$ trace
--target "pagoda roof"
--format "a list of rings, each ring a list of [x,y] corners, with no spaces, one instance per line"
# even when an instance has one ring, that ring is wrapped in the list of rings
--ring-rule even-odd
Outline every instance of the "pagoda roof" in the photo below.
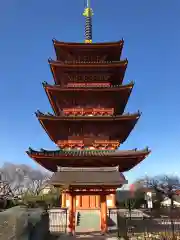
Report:
[[[119,60],[121,55],[124,43],[124,40],[122,40],[114,42],[91,43],[91,44],[84,43],[64,42],[57,41],[56,39],[53,39],[53,43],[57,58],[59,60],[71,59],[76,58],[83,55],[83,56],[90,55],[88,56],[95,54],[96,56],[99,55],[103,56],[104,55],[110,59],[115,60]]]
[[[121,61],[109,62],[84,62],[72,61],[67,63],[60,61],[55,61],[51,59],[48,60],[50,67],[50,68],[54,78],[56,84],[60,84],[61,82],[62,77],[62,73],[66,72],[71,73],[75,72],[82,73],[106,73],[110,73],[110,72],[114,74],[116,78],[121,78],[114,80],[117,82],[118,80],[118,84],[121,84],[123,80],[125,73],[127,67],[128,61],[127,59]]]
[[[63,61],[69,59],[69,60],[90,57],[90,59],[104,59],[115,60],[119,60],[121,56],[124,43],[124,40],[122,40],[115,42],[92,43],[91,44],[83,43],[63,42],[58,41],[55,39],[53,39],[53,43],[57,59],[57,60],[61,60]]]
[[[94,42],[90,44],[89,44],[82,42],[83,43],[75,42],[67,42],[59,41],[55,39],[52,39],[54,45],[56,46],[73,47],[78,48],[76,47],[85,48],[95,48],[100,47],[98,48],[111,47],[116,47],[121,45],[124,44],[124,40],[122,39],[118,41],[110,42]]]
[[[74,150],[61,150],[63,149],[58,150],[50,151],[42,149],[40,151],[36,151],[30,148],[29,147],[29,151],[26,152],[29,156],[42,166],[47,169],[54,172],[57,171],[57,166],[68,167],[102,167],[115,166],[119,166],[119,171],[121,172],[128,171],[142,161],[149,155],[150,151],[148,148],[139,151],[135,149],[133,150],[125,150],[127,151],[119,150],[115,151],[115,150]]]
[[[37,110],[36,115],[43,128],[44,128],[46,132],[49,136],[51,140],[57,143],[58,140],[63,140],[69,136],[69,131],[74,125],[75,123],[76,127],[76,131],[78,129],[77,128],[83,125],[84,129],[89,128],[100,128],[100,130],[99,131],[110,135],[113,140],[115,139],[121,141],[119,142],[123,143],[129,135],[132,130],[137,122],[141,114],[138,112],[134,114],[125,114],[117,116],[55,116],[51,114],[44,114],[38,111]],[[112,126],[109,124],[113,123],[113,125]]]
[[[44,89],[45,88],[48,92],[48,90],[55,91],[65,92],[74,91],[98,91],[96,92],[105,91],[121,91],[125,89],[130,89],[134,86],[134,82],[133,81],[129,83],[124,85],[121,84],[117,85],[106,86],[102,85],[96,86],[98,87],[84,86],[82,83],[82,87],[80,84],[78,87],[67,87],[65,86],[63,87],[59,85],[51,85],[46,82],[43,82]]]
[[[61,111],[60,107],[59,107],[64,100],[65,99],[67,99],[67,93],[69,97],[73,96],[70,94],[73,92],[78,92],[78,93],[77,97],[80,98],[81,97],[80,93],[87,92],[87,95],[90,91],[90,95],[93,92],[98,94],[98,98],[101,92],[107,92],[112,93],[109,98],[115,98],[117,102],[117,112],[119,113],[123,113],[134,84],[132,81],[131,83],[124,85],[119,85],[107,87],[100,86],[95,88],[96,87],[84,87],[83,85],[76,88],[72,87],[62,87],[59,85],[50,85],[46,83],[42,83],[45,90],[51,105],[53,109],[55,114],[60,115],[60,111]],[[94,101],[94,98],[90,100]]]
[[[83,168],[63,167],[58,167],[58,171],[54,173],[50,180],[50,184],[55,185],[67,186],[68,184],[68,188],[72,186],[93,186],[93,185],[102,187],[103,186],[120,186],[123,184],[127,183],[127,181],[122,173],[119,173],[119,168],[117,167],[91,168]],[[87,179],[87,174],[89,174],[89,176]]]
[[[128,63],[128,61],[127,59],[118,61],[107,61],[97,62],[75,61],[61,62],[63,61],[57,61],[50,59],[48,61],[50,65],[50,66],[54,67],[69,68],[67,69],[74,68],[107,68],[113,68],[126,67]]]

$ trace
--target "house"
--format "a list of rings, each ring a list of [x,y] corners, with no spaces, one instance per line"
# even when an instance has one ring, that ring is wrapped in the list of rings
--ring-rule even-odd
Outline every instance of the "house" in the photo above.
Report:
[[[170,207],[171,205],[171,199],[166,197],[161,203],[161,206],[166,207]],[[175,199],[173,202],[173,206],[176,207],[180,207],[180,196],[176,196],[174,197]]]
[[[45,195],[49,193],[52,189],[53,187],[47,183],[45,183],[42,187],[41,192],[44,196]]]

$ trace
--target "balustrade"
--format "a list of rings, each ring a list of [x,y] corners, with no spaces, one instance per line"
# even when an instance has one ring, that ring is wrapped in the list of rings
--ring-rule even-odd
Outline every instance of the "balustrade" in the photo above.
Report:
[[[110,115],[110,116],[114,114],[114,108],[64,108],[63,111],[64,115],[68,115],[85,116],[97,116]]]
[[[112,85],[109,83],[97,83],[93,82],[95,83],[69,83],[68,82],[67,87],[81,87],[79,88],[84,87],[109,87]]]

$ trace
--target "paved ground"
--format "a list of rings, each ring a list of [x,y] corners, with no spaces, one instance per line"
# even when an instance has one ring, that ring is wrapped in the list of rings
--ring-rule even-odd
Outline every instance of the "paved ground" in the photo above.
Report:
[[[78,234],[75,236],[70,236],[66,235],[58,237],[53,236],[49,239],[47,240],[72,240],[79,239],[83,240],[87,239],[108,240],[108,239],[110,240],[114,240],[118,239],[117,237],[108,235],[104,236],[103,236],[99,233],[90,233],[88,234]]]

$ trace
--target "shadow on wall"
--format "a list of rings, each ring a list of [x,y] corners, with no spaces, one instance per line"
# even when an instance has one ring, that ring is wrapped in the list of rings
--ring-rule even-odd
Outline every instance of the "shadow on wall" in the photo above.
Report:
[[[35,224],[34,224],[30,221],[29,220],[28,227],[28,231],[29,239],[27,240],[43,240],[48,238],[50,234],[49,233],[49,216],[47,212],[43,212],[43,214],[41,216],[40,220]]]

